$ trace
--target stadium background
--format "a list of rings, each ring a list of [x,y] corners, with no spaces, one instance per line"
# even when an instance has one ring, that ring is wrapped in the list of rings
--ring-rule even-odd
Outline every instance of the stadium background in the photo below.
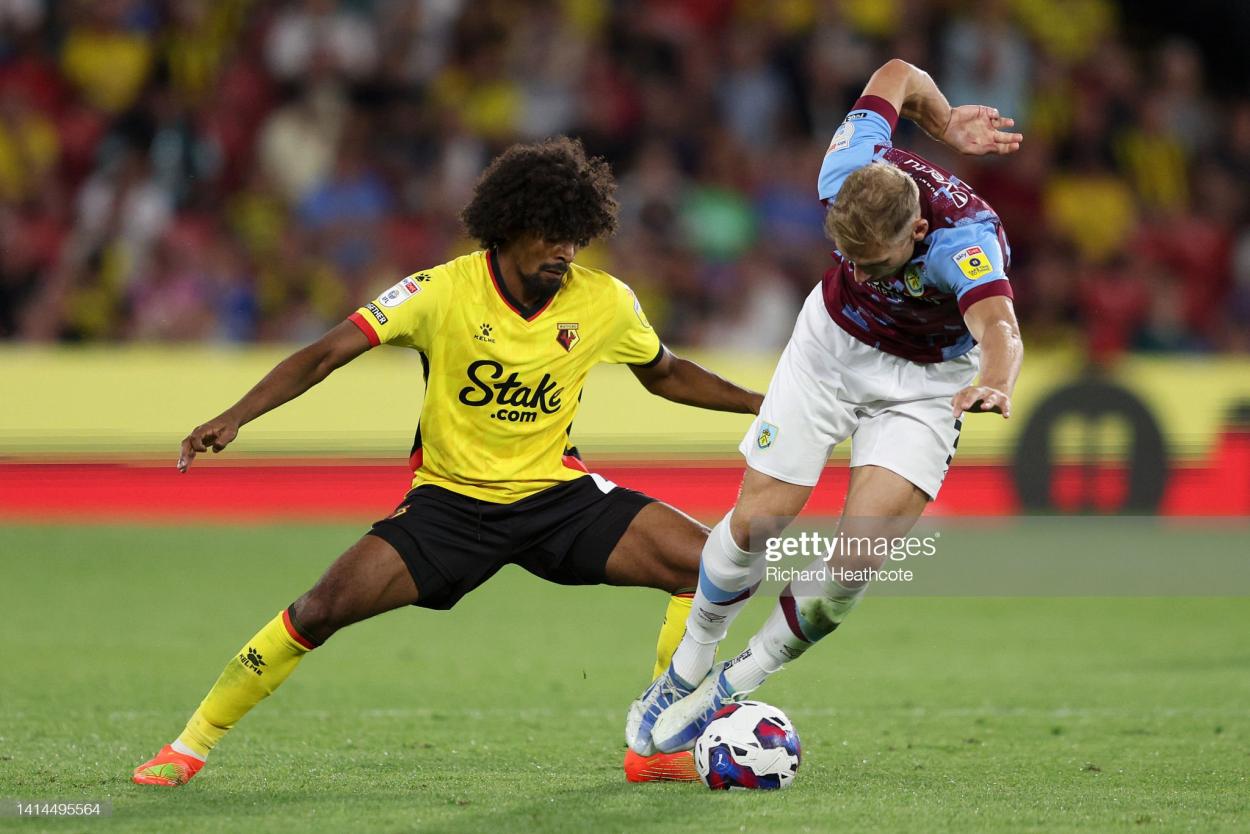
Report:
[[[228,742],[178,806],[127,790],[124,775],[175,730],[237,639],[313,580],[329,559],[400,498],[422,390],[415,354],[374,350],[302,398],[246,427],[227,455],[202,457],[185,477],[172,467],[181,436],[232,402],[280,358],[404,275],[470,249],[455,219],[483,165],[508,143],[567,131],[610,160],[621,184],[622,231],[578,257],[631,283],[667,344],[744,383],[765,386],[803,296],[829,262],[813,183],[830,134],[874,67],[896,55],[929,69],[952,102],[987,102],[1016,117],[1027,141],[1010,160],[954,160],[906,125],[897,140],[958,172],[1002,213],[1013,247],[1012,275],[1028,353],[1011,420],[970,418],[935,517],[1092,512],[1226,517],[1204,526],[1108,528],[1035,528],[991,538],[989,549],[1039,563],[1103,540],[1128,557],[1160,541],[1194,556],[1243,553],[1250,502],[1250,67],[1250,5],[1193,0],[1185,6],[1086,0],[814,0],[250,2],[246,0],[0,1],[0,577],[0,693],[0,795],[90,795],[115,797],[120,825],[187,827],[278,831],[297,818],[326,828],[408,824],[419,796],[424,821],[454,829],[533,827],[686,830],[692,794],[618,794],[619,703],[638,688],[653,632],[655,595],[607,589],[567,593],[507,572],[448,617],[393,615],[351,629]],[[1101,830],[1161,823],[1198,830],[1240,830],[1245,819],[1245,599],[873,599],[827,657],[771,682],[768,697],[793,711],[811,758],[788,806],[734,804],[750,831],[836,819],[853,829],[1000,830],[1023,818],[1035,830]],[[573,435],[591,467],[711,521],[733,501],[743,421],[650,398],[619,366],[593,372]],[[829,516],[841,505],[847,449],[838,450],[810,509]],[[1198,593],[1247,593],[1238,573]],[[542,685],[501,687],[498,675],[530,675]],[[743,637],[767,611],[760,605],[731,634]],[[1112,569],[1088,594],[1117,593]],[[1036,593],[1020,582],[991,594]],[[593,637],[611,627],[611,652]]]
[[[311,340],[399,277],[470,249],[455,220],[482,165],[509,142],[571,132],[613,164],[621,184],[622,232],[580,256],[631,283],[666,342],[758,387],[764,385],[806,289],[817,281],[829,258],[812,185],[828,136],[872,69],[893,54],[930,69],[952,101],[990,102],[1016,118],[1028,141],[1008,160],[955,160],[905,124],[898,139],[956,170],[999,209],[1013,244],[1012,277],[1029,352],[1016,421],[969,420],[945,510],[999,512],[1021,508],[1250,513],[1242,426],[1250,406],[1250,205],[1250,115],[1245,58],[1220,47],[1247,22],[1237,4],[1204,4],[1179,23],[1154,6],[1097,0],[952,2],[738,3],[727,0],[621,3],[586,0],[495,2],[47,2],[17,0],[0,6],[0,334],[7,402],[0,412],[0,453],[8,463],[163,460],[188,428],[225,407],[289,346]],[[221,472],[260,452],[400,461],[421,399],[412,357],[370,357],[302,401],[247,428]],[[742,421],[657,403],[604,369],[592,378],[575,439],[592,462],[729,459]],[[1096,405],[1061,411],[1043,431],[1055,467],[1017,466],[1044,499],[1022,497],[1012,470],[1031,414],[1066,383],[1094,379]],[[6,516],[74,507],[64,468],[1,468]],[[1105,402],[1105,384],[1125,384],[1161,432],[1168,466],[1140,460],[1142,427]],[[169,473],[93,469],[96,499],[167,487]],[[724,488],[665,494],[703,514],[724,505]],[[1160,482],[1153,495],[1128,500],[1134,477]],[[382,391],[382,406],[362,411],[355,404]],[[682,483],[733,476],[719,468]]]

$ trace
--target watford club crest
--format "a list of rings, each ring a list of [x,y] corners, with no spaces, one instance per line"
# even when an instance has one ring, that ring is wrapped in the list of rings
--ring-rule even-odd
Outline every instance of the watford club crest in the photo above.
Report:
[[[579,329],[579,323],[558,323],[556,341],[567,351],[571,351],[580,340]]]

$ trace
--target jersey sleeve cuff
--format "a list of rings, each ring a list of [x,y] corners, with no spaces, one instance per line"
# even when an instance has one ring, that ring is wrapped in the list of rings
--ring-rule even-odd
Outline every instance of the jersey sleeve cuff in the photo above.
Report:
[[[359,311],[355,311],[347,318],[366,336],[372,348],[380,345],[380,339],[376,331],[373,327],[362,315]]]
[[[1009,282],[1005,277],[994,280],[989,283],[972,287],[958,299],[958,306],[961,314],[965,314],[972,305],[986,298],[1002,296],[1013,300],[1013,293]]]
[[[851,110],[867,110],[875,113],[883,118],[888,123],[891,133],[896,129],[899,116],[892,103],[885,99],[874,95],[866,95],[860,97],[855,103]]]
[[[645,368],[649,368],[653,367],[660,362],[664,355],[666,349],[661,342],[655,356],[649,361],[644,363],[634,364],[633,367]]]

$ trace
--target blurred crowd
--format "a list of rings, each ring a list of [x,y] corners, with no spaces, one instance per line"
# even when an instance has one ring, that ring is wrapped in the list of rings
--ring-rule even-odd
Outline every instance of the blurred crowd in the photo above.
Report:
[[[510,142],[571,133],[612,163],[620,184],[621,230],[578,257],[631,283],[667,342],[680,345],[773,350],[785,342],[802,299],[830,263],[814,183],[829,137],[875,67],[895,55],[929,70],[953,103],[989,103],[1015,119],[1027,138],[1018,156],[989,160],[956,159],[907,125],[895,140],[954,170],[997,207],[1010,237],[1017,304],[1030,343],[1080,343],[1101,357],[1128,351],[1250,351],[1250,99],[1231,97],[1207,76],[1198,47],[1162,32],[1128,46],[1121,8],[1111,0],[667,0],[288,0],[0,0],[0,339],[53,342],[309,340],[402,276],[472,249],[455,219],[485,163]]]

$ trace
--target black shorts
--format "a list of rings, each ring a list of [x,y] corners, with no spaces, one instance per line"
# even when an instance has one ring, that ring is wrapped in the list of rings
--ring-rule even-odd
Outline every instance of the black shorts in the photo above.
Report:
[[[429,484],[412,489],[393,515],[375,523],[369,533],[390,543],[402,557],[418,586],[418,606],[444,610],[452,608],[462,597],[485,582],[506,564],[517,564],[540,578],[566,585],[603,584],[607,558],[638,512],[655,499],[633,490],[616,486],[605,493],[591,476],[582,476],[510,504],[482,501]]]

